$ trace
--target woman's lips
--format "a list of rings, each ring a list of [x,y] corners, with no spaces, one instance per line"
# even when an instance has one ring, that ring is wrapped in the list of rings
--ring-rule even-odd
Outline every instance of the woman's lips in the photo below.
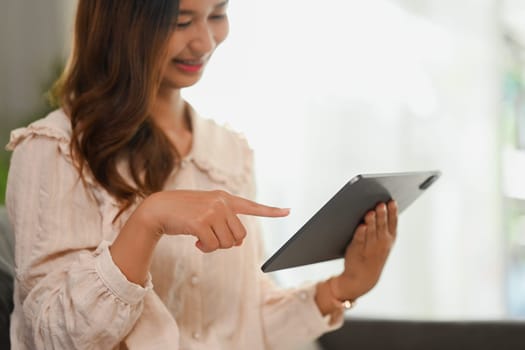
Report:
[[[186,60],[174,59],[173,61],[177,68],[184,72],[191,73],[195,73],[200,72],[204,65],[204,62],[201,60]]]

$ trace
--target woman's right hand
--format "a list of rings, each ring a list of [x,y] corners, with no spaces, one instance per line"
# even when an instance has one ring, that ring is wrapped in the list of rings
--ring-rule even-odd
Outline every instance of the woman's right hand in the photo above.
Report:
[[[148,221],[148,225],[155,234],[190,235],[197,237],[196,247],[205,253],[241,245],[246,235],[246,229],[238,218],[238,214],[268,217],[283,217],[289,215],[289,209],[266,206],[241,197],[235,196],[221,190],[211,191],[176,190],[159,192],[148,197],[137,210],[141,211],[142,217]]]

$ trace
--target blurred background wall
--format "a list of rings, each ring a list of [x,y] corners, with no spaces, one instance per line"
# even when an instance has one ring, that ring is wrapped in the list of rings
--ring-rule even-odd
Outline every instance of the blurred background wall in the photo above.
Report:
[[[49,110],[45,94],[53,80],[57,77],[59,69],[64,63],[68,53],[75,1],[71,0],[44,0],[34,1],[2,0],[0,6],[0,144],[5,145],[8,140],[10,130],[25,124],[43,114]],[[0,203],[4,203],[5,187],[9,155],[0,147]]]
[[[2,121],[2,141],[5,141],[6,131],[20,123],[21,118],[30,118],[43,100],[43,93],[48,89],[47,85],[53,77],[56,66],[61,64],[66,56],[70,40],[70,27],[75,1],[67,0],[45,0],[33,1],[3,0],[0,5],[0,43],[1,47],[0,64],[0,113]]]
[[[263,220],[268,256],[285,241],[350,178],[358,173],[440,169],[444,177],[401,216],[399,237],[380,284],[362,300],[352,314],[399,318],[464,319],[525,317],[525,149],[524,68],[525,18],[523,1],[475,0],[286,0],[245,0],[230,2],[231,36],[215,55],[201,83],[183,93],[204,114],[245,133],[255,151],[259,201],[293,208],[291,217],[283,220]],[[75,0],[41,0],[30,5],[23,1],[5,0],[1,3],[0,108],[0,141],[5,144],[9,130],[39,116],[45,108],[43,97],[57,66],[63,64],[68,51]],[[276,273],[275,277],[285,287],[332,275],[341,270],[341,260]]]

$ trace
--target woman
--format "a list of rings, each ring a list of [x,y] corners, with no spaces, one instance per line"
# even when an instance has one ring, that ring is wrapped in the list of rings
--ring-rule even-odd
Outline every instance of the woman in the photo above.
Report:
[[[79,0],[72,56],[55,92],[61,108],[26,128],[13,131],[8,147],[14,150],[8,182],[7,205],[16,236],[16,262],[17,274],[11,334],[14,349],[289,349],[341,326],[344,307],[371,289],[376,284],[396,234],[397,214],[395,203],[381,204],[367,215],[346,252],[344,272],[328,280],[300,289],[280,290],[260,270],[262,244],[255,216],[283,217],[290,211],[255,203],[251,148],[241,136],[199,116],[181,97],[180,90],[197,82],[216,47],[226,38],[228,31],[227,0],[131,0],[125,1]]]

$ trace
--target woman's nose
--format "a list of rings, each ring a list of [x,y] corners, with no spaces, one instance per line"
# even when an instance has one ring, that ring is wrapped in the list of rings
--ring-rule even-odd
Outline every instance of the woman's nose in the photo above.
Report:
[[[191,50],[200,55],[204,55],[211,52],[215,49],[217,45],[216,41],[214,37],[214,33],[208,24],[202,24],[198,26],[198,27],[194,37],[191,43]]]

